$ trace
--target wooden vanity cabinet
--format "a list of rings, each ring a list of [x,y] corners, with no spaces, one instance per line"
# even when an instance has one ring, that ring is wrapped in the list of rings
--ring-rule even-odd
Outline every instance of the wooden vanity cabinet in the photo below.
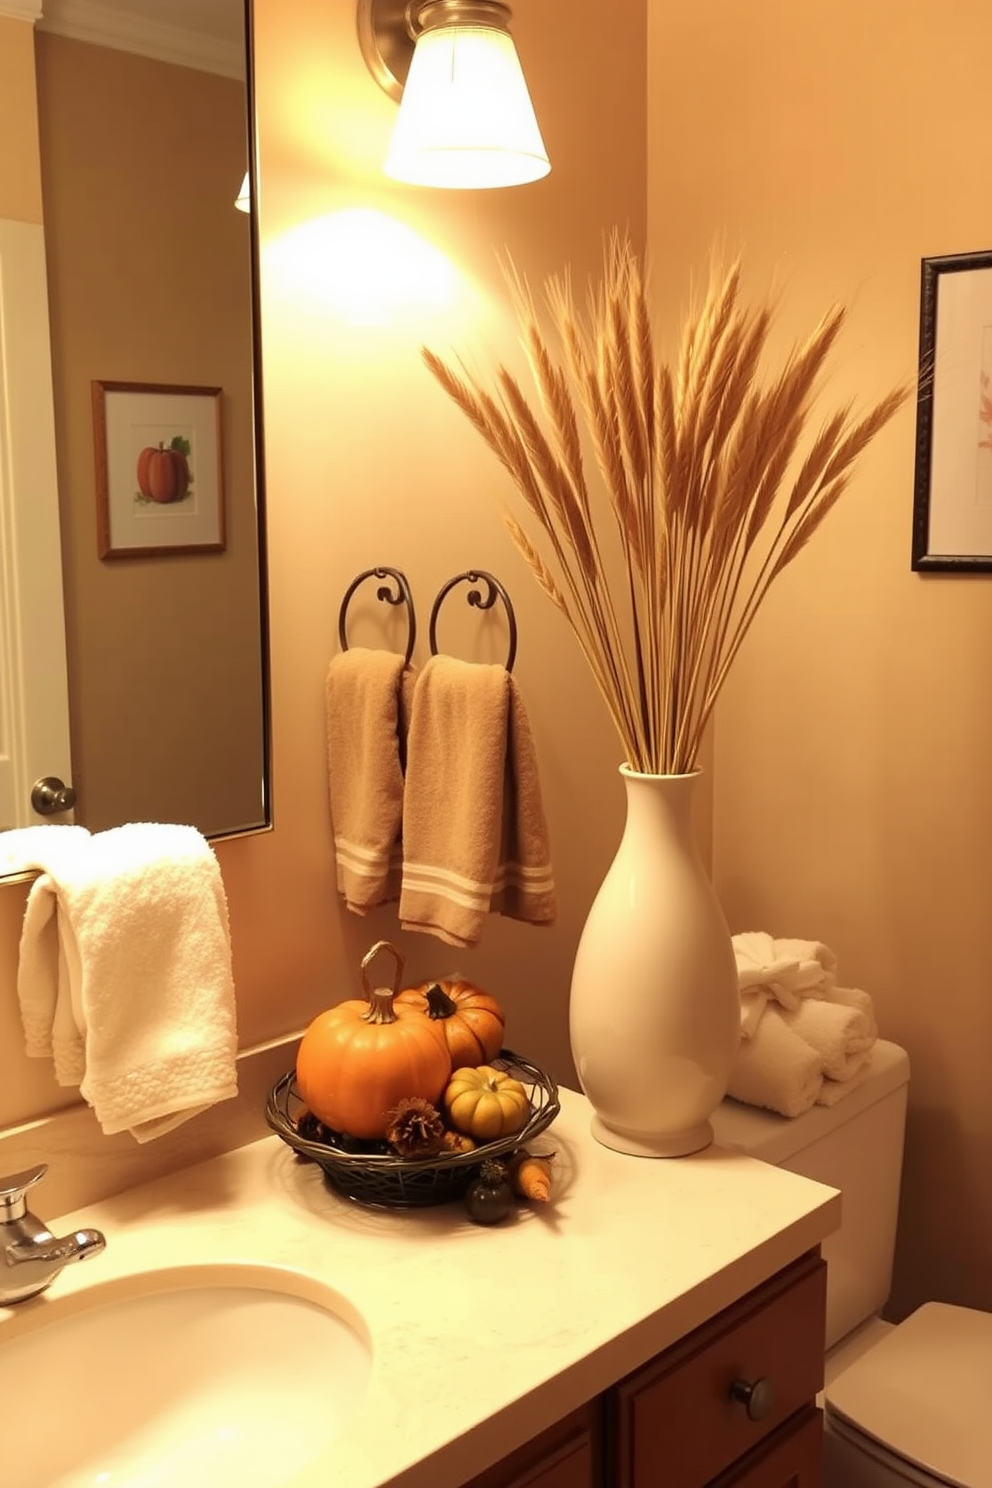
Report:
[[[483,1473],[471,1479],[463,1488],[600,1488],[597,1461],[601,1430],[600,1400],[595,1400],[570,1415]]]
[[[823,1382],[827,1267],[816,1251],[811,1251],[561,1423],[469,1483],[464,1488],[819,1488],[822,1420],[814,1399]]]
[[[706,1488],[715,1483],[752,1481],[734,1474],[747,1470],[747,1456],[781,1428],[784,1442],[808,1410],[819,1423],[814,1401],[823,1380],[827,1267],[817,1254],[808,1254],[763,1284],[616,1386],[606,1397],[616,1476],[609,1488],[649,1488],[670,1484],[674,1488]],[[806,1486],[818,1482],[808,1474],[798,1480]],[[803,1452],[814,1427],[801,1436]]]

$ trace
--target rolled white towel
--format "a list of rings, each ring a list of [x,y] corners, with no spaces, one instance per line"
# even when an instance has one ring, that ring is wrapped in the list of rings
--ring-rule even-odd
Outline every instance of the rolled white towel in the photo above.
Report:
[[[751,1039],[742,1040],[731,1076],[728,1094],[740,1101],[772,1110],[788,1117],[800,1116],[817,1102],[824,1080],[822,1062],[816,1051],[787,1025],[777,1009],[771,1009],[760,1021]]]
[[[876,1038],[874,1015],[864,1007],[865,993],[853,999],[849,995],[854,989],[831,988],[819,995],[802,999],[795,1011],[782,1010],[780,1017],[787,1027],[806,1042],[820,1058],[824,1075],[831,1079],[844,1082],[853,1078],[866,1062]]]
[[[870,1052],[854,1076],[844,1081],[840,1081],[830,1078],[824,1078],[821,1089],[817,1098],[817,1104],[830,1107],[834,1105],[843,1099],[860,1085],[870,1072],[872,1060]]]
[[[867,1026],[867,1035],[873,1043],[878,1036],[878,1029],[873,1000],[870,994],[860,988],[847,988],[834,986],[811,995],[816,998],[846,1005],[859,1011],[864,1015]]]

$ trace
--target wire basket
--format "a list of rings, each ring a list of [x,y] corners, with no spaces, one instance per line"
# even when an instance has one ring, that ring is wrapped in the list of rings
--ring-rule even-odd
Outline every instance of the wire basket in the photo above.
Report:
[[[330,1187],[358,1203],[375,1207],[412,1208],[440,1204],[460,1197],[478,1172],[484,1160],[506,1154],[532,1140],[549,1126],[560,1111],[557,1084],[545,1071],[506,1048],[490,1064],[525,1085],[532,1113],[522,1128],[505,1137],[480,1145],[467,1153],[444,1153],[418,1160],[376,1150],[374,1143],[345,1144],[345,1138],[328,1132],[327,1139],[315,1139],[299,1131],[299,1122],[307,1110],[296,1086],[294,1070],[281,1077],[270,1091],[265,1110],[268,1126],[302,1158],[319,1164]]]

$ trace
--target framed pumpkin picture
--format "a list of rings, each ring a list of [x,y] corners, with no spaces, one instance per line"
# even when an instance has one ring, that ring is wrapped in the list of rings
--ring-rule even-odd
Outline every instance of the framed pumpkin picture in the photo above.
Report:
[[[225,549],[224,500],[220,388],[107,381],[92,381],[99,556],[104,559],[200,552],[219,552]]]

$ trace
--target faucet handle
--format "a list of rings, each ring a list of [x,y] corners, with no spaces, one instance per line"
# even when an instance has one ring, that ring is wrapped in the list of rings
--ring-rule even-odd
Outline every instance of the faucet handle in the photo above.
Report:
[[[0,1178],[0,1223],[12,1221],[22,1218],[26,1212],[26,1192],[44,1177],[48,1170],[48,1164],[42,1163],[35,1167],[7,1177]]]

